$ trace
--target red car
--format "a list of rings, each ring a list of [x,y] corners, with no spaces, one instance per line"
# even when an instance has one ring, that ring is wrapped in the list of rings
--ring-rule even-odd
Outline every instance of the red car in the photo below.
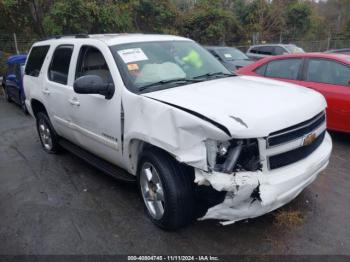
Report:
[[[296,54],[276,56],[263,59],[255,63],[242,68],[236,72],[241,75],[260,76],[293,83],[318,91],[324,95],[328,104],[327,114],[328,128],[333,130],[350,133],[350,56],[342,54],[320,53],[305,53],[301,54]]]

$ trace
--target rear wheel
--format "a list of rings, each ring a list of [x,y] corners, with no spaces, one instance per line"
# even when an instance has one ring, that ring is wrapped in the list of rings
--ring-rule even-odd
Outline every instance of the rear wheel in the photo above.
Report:
[[[54,130],[52,125],[46,113],[42,112],[40,112],[36,114],[36,118],[37,128],[38,134],[42,145],[45,151],[49,153],[57,153],[59,150],[58,136]]]
[[[173,230],[190,224],[194,218],[194,178],[193,174],[166,153],[160,150],[152,148],[145,151],[141,155],[138,167],[138,186],[148,215],[153,223],[164,229]]]

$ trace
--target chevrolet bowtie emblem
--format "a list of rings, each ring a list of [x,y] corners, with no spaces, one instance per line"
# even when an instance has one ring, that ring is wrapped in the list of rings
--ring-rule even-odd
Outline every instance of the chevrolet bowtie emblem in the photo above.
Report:
[[[302,145],[305,146],[312,144],[316,139],[317,137],[315,133],[311,133],[309,134],[304,138],[303,143]]]

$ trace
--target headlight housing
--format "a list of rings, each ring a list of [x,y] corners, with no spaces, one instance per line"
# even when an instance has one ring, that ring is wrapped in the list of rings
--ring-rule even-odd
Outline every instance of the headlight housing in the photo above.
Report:
[[[206,144],[207,146],[207,154],[208,164],[211,170],[220,172],[229,173],[240,171],[256,171],[261,169],[261,163],[260,159],[258,143],[257,139],[234,139],[229,141],[218,141],[208,140]]]

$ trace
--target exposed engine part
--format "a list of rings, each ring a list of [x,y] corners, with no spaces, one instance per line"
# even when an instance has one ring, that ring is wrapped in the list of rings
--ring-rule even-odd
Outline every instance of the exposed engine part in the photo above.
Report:
[[[234,168],[241,153],[243,145],[243,143],[240,139],[238,142],[237,140],[237,145],[230,150],[226,159],[226,160],[222,166],[222,172],[229,173],[233,172]]]
[[[261,170],[262,165],[260,159],[259,153],[258,142],[256,139],[248,139],[244,140],[231,140],[226,154],[220,153],[220,147],[224,143],[220,143],[216,145],[216,154],[208,155],[208,162],[209,166],[214,167],[213,170],[226,173],[231,173],[241,171],[254,171]],[[214,147],[212,143],[207,144],[209,150],[213,150]]]

